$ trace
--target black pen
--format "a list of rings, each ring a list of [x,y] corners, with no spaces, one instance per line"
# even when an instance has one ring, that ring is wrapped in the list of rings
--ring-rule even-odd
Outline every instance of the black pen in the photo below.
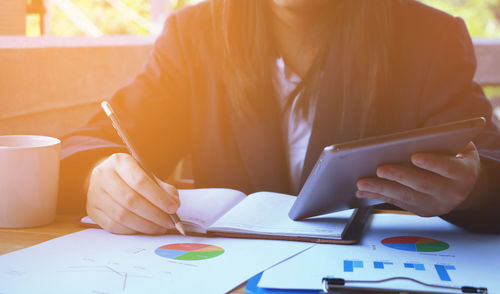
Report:
[[[414,291],[398,289],[380,288],[376,288],[368,286],[364,287],[360,286],[350,286],[347,284],[353,283],[369,285],[378,284],[396,280],[403,280],[408,281],[428,287],[431,287],[436,289],[451,290],[458,291],[455,293],[471,293],[488,294],[488,289],[484,287],[463,286],[461,287],[446,285],[429,284],[409,277],[394,277],[378,280],[346,280],[342,278],[336,278],[332,276],[322,278],[323,286],[323,293],[336,293],[343,290],[353,291],[366,293],[380,293],[381,291],[389,293],[429,293],[426,291]],[[441,293],[451,293],[448,291],[444,292],[438,292]]]
[[[139,164],[148,176],[155,181],[160,188],[162,187],[158,182],[159,180],[152,172],[147,169],[143,162],[140,158],[133,145],[124,131],[121,127],[118,118],[108,102],[104,100],[101,104],[101,107],[112,122],[113,126],[125,144],[127,148],[133,157]],[[183,235],[186,235],[184,230],[183,225],[177,214],[168,214],[170,218],[174,224],[176,229]]]

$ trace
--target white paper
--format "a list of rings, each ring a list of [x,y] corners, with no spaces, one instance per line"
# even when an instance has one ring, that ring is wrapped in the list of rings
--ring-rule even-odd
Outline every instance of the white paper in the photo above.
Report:
[[[265,234],[276,235],[316,237],[323,238],[340,239],[341,236],[354,210],[348,210],[312,218],[302,221],[294,221],[288,217],[288,213],[296,198],[295,196],[268,192],[259,192],[250,195],[209,227],[209,231],[221,231]]]
[[[27,293],[219,293],[227,292],[261,271],[311,246],[306,243],[279,241],[189,237],[173,235],[159,236],[149,236],[139,235],[131,236],[115,235],[102,230],[90,229],[48,241],[32,247],[0,256],[0,294]],[[198,260],[187,260],[167,258],[156,254],[155,250],[164,245],[178,243],[200,243],[224,248],[222,254],[208,259]],[[175,251],[164,250],[167,255]],[[195,253],[195,257],[200,257],[199,253]],[[209,247],[212,251],[217,247]]]
[[[349,280],[376,280],[398,276],[414,278],[423,282],[440,285],[459,287],[466,286],[487,287],[490,293],[500,293],[500,253],[500,235],[469,234],[439,218],[421,218],[417,216],[383,214],[375,215],[370,229],[360,245],[318,245],[266,271],[259,282],[259,287],[287,289],[322,289],[322,277],[332,276]],[[415,251],[397,249],[387,246],[408,246],[399,244],[385,245],[381,241],[390,242],[390,237],[413,236],[430,238],[441,242],[431,244],[424,239],[419,239],[424,245]],[[350,284],[354,286],[427,291],[448,292],[444,289],[437,289],[403,281],[395,281],[381,284]],[[425,252],[418,250],[435,250],[445,248],[447,243],[450,247],[441,251]]]
[[[185,228],[188,232],[193,232],[206,233],[206,228],[209,226],[239,202],[244,199],[245,199],[246,195],[240,191],[229,189],[221,189],[211,188],[209,189],[199,189],[179,190],[179,194],[181,205],[177,212],[178,216],[182,221]]]

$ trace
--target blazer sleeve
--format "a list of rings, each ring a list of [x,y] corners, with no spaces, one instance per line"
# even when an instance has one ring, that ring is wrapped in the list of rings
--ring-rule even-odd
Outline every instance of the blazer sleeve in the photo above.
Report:
[[[500,232],[500,186],[498,179],[500,172],[500,134],[498,128],[491,122],[491,105],[478,84],[473,81],[476,68],[475,54],[471,40],[463,20],[456,18],[441,29],[440,37],[436,41],[434,59],[431,63],[424,85],[419,112],[420,125],[430,125],[442,122],[482,116],[488,120],[485,128],[474,141],[478,149],[483,167],[481,174],[472,193],[476,194],[478,201],[474,206],[466,210],[457,210],[443,216],[446,220],[472,230],[479,231]]]
[[[125,130],[131,138],[148,168],[161,178],[167,177],[182,156],[189,152],[190,141],[189,84],[185,49],[182,42],[176,15],[172,14],[166,21],[163,31],[156,41],[151,54],[143,70],[132,82],[115,93],[110,101]],[[86,126],[62,138],[61,171],[58,211],[71,211],[82,210],[85,206],[85,199],[84,182],[94,164],[100,159],[117,152],[127,152],[125,147],[113,128],[108,118],[101,111],[96,114]]]

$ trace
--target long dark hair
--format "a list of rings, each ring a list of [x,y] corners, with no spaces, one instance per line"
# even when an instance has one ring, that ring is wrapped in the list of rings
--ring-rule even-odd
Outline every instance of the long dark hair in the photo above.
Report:
[[[396,0],[331,0],[336,5],[328,5],[330,17],[324,18],[329,30],[324,30],[325,38],[329,38],[332,42],[325,42],[325,46],[334,46],[339,58],[335,60],[336,66],[341,73],[343,97],[339,97],[343,102],[342,115],[348,115],[351,103],[344,103],[351,99],[354,87],[360,87],[362,101],[351,101],[355,103],[362,103],[360,136],[365,133],[367,125],[376,118],[378,100],[387,84],[389,69],[391,22],[392,6]],[[235,110],[246,117],[258,117],[259,105],[259,97],[268,97],[273,89],[276,51],[274,47],[270,21],[271,13],[269,0],[212,0],[212,15],[221,68],[227,94]],[[309,71],[311,75],[318,76],[321,67]]]

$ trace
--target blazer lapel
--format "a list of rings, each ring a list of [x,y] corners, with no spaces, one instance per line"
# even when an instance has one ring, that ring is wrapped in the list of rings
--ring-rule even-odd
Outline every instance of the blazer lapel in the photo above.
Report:
[[[340,72],[334,61],[336,52],[330,49],[327,60],[324,73],[318,85],[315,117],[302,172],[300,188],[302,187],[320,155],[325,146],[357,139],[359,135],[360,122],[359,121],[359,113],[360,104],[355,102],[361,100],[357,99],[359,95],[356,88],[351,94],[350,101],[342,102],[343,86],[342,72]]]
[[[283,143],[283,139],[275,97],[269,95],[261,108],[261,118],[254,121],[249,121],[239,116],[232,110],[232,106],[227,103],[227,107],[231,125],[239,150],[243,162],[253,189],[253,192],[263,190],[285,193],[289,192],[289,180],[285,149]]]

